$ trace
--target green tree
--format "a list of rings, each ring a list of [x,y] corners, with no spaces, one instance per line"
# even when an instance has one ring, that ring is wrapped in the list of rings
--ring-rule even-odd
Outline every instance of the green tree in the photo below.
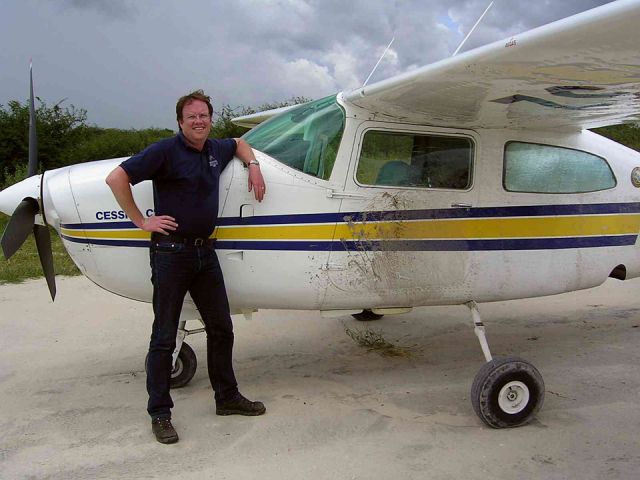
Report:
[[[61,160],[66,165],[111,158],[128,157],[142,150],[147,146],[160,140],[174,135],[174,131],[167,129],[156,129],[152,128],[140,130],[105,129],[93,126],[82,126],[77,129],[74,136],[76,140],[75,144],[64,150],[61,154]]]
[[[246,107],[233,108],[229,105],[224,104],[220,112],[214,112],[214,121],[211,128],[210,137],[217,138],[238,138],[248,131],[248,129],[243,127],[238,126],[232,123],[232,119],[238,116],[245,115]]]
[[[310,99],[300,96],[296,96],[280,102],[270,103],[266,103],[254,108],[241,106],[234,108],[227,104],[223,105],[221,111],[213,113],[216,118],[212,126],[210,136],[216,138],[236,138],[240,137],[250,129],[238,126],[232,123],[232,119],[236,117],[287,106],[300,104],[309,102]]]
[[[598,128],[593,131],[597,133],[613,140],[637,151],[640,151],[640,127],[636,124],[625,124],[619,125]]]
[[[65,164],[61,159],[61,152],[78,140],[74,134],[80,126],[84,126],[87,118],[86,110],[77,108],[72,105],[68,107],[61,107],[62,101],[50,107],[38,98],[39,105],[36,110],[36,124],[38,136],[38,154],[41,170],[56,168]],[[5,176],[15,174],[17,165],[26,164],[28,157],[28,146],[29,112],[28,102],[22,104],[18,101],[9,101],[6,107],[0,104],[0,182],[4,183]]]

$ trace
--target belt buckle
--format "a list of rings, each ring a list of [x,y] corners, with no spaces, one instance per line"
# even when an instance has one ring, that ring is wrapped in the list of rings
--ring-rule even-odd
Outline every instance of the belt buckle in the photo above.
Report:
[[[197,246],[202,246],[204,243],[204,239],[202,238],[196,238],[194,242],[194,245]]]

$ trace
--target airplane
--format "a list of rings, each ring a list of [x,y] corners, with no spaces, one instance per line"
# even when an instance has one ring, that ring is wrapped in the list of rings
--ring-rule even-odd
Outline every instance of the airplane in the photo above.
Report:
[[[640,120],[640,0],[620,0],[376,83],[303,104],[236,118],[236,124],[254,127],[243,137],[253,146],[269,190],[265,201],[258,203],[247,190],[247,173],[240,161],[231,162],[220,178],[220,221],[214,233],[233,313],[250,314],[258,309],[320,310],[325,316],[356,314],[365,319],[410,311],[414,307],[434,305],[467,305],[485,360],[471,386],[471,404],[481,421],[496,429],[529,424],[543,405],[545,389],[541,374],[530,362],[518,357],[492,357],[477,303],[551,295],[599,286],[609,277],[624,280],[640,276],[640,154],[587,129]],[[6,257],[18,249],[33,227],[52,297],[56,292],[47,226],[53,226],[80,271],[100,287],[118,295],[150,303],[149,234],[134,227],[117,204],[105,182],[106,175],[124,159],[93,161],[36,174],[36,161],[30,158],[29,178],[0,192],[0,210],[12,216],[1,241]],[[172,387],[185,386],[195,373],[197,357],[183,339],[204,329],[187,329],[187,322],[200,318],[189,300],[181,316],[174,362]],[[153,215],[152,185],[145,181],[132,189],[137,203],[147,215]]]

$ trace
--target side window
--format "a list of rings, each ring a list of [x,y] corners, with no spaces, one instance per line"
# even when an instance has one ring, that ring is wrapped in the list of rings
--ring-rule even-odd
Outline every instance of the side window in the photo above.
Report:
[[[505,147],[503,184],[506,191],[536,193],[580,193],[598,191],[612,188],[616,186],[616,180],[607,162],[603,158],[584,152],[567,148],[536,144],[517,142],[508,142]]]
[[[364,136],[356,176],[357,181],[361,184],[371,185],[452,189],[468,189],[471,184],[473,153],[473,143],[467,138],[378,131],[367,131]]]

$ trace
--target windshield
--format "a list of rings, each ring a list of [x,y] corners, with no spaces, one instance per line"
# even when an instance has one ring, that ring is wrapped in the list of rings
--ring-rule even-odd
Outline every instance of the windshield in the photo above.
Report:
[[[302,105],[268,120],[246,133],[243,137],[252,147],[264,153],[289,166],[305,173],[325,180],[329,179],[336,157],[344,127],[345,117],[343,110],[337,103],[335,95]]]

